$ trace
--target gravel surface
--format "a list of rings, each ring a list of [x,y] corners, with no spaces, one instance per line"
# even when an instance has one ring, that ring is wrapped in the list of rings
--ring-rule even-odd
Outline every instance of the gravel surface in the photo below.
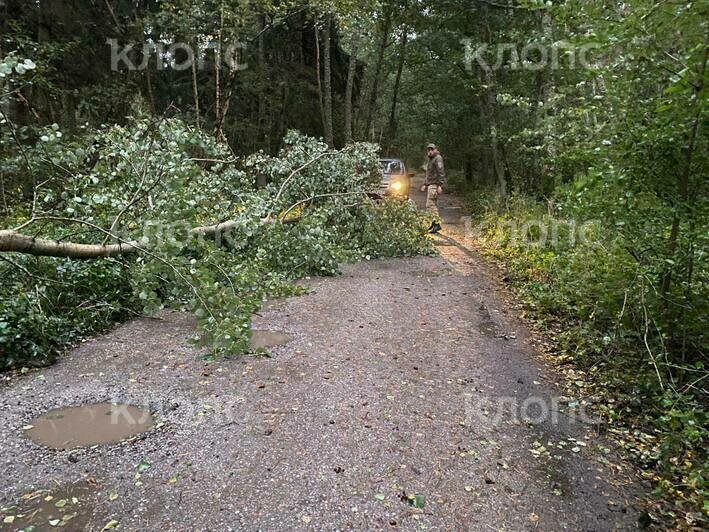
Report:
[[[22,497],[42,489],[41,496],[76,484],[85,489],[71,506],[81,529],[99,530],[113,519],[121,530],[453,529],[458,530],[608,530],[636,528],[638,513],[634,500],[640,490],[596,433],[592,419],[579,420],[558,396],[555,374],[544,368],[528,329],[484,262],[461,244],[460,226],[448,224],[438,242],[443,256],[366,262],[344,267],[341,277],[308,280],[309,294],[274,304],[254,319],[254,328],[288,333],[291,342],[272,350],[273,358],[235,358],[206,363],[201,352],[189,343],[195,324],[187,313],[165,312],[156,318],[134,320],[71,351],[52,367],[15,378],[0,388],[0,463],[4,469],[0,505],[28,507]],[[31,443],[23,430],[35,416],[55,407],[111,401],[151,408],[157,421],[152,430],[121,444],[61,451]]]

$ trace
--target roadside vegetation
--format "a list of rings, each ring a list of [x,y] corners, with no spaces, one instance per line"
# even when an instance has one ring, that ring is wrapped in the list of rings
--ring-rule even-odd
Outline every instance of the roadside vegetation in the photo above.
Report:
[[[558,196],[554,214],[549,214],[546,206],[533,199],[515,195],[504,203],[490,190],[468,188],[459,180],[458,189],[464,197],[478,251],[500,265],[507,281],[524,302],[527,316],[549,341],[549,359],[565,377],[563,383],[571,405],[591,409],[603,422],[601,429],[619,443],[623,454],[641,469],[658,497],[650,514],[655,520],[693,526],[705,519],[707,460],[707,420],[706,397],[702,384],[706,371],[702,361],[681,365],[661,345],[665,338],[658,336],[657,306],[653,308],[652,281],[648,274],[628,253],[628,242],[609,231],[608,225],[595,218],[588,220],[570,217],[578,199]],[[700,336],[703,316],[697,314],[691,317],[697,324],[696,334]]]

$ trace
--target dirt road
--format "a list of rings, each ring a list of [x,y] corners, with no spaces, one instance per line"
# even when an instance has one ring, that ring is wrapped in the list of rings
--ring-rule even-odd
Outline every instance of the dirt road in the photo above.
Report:
[[[289,333],[290,342],[273,350],[273,358],[234,358],[205,363],[201,352],[187,343],[194,326],[188,314],[174,313],[133,321],[70,352],[51,368],[18,377],[0,388],[0,462],[4,468],[0,498],[8,531],[28,522],[27,512],[36,509],[35,530],[54,529],[48,522],[73,512],[65,528],[99,530],[106,525],[124,530],[275,530],[298,529],[597,530],[635,529],[638,516],[633,504],[635,489],[621,469],[607,463],[614,456],[590,419],[579,419],[574,399],[559,400],[554,374],[543,367],[523,323],[484,261],[461,245],[460,227],[448,223],[439,242],[442,256],[367,262],[344,267],[341,277],[307,280],[311,293],[272,305],[253,321],[255,328]],[[109,401],[149,407],[156,415],[153,429],[122,444],[56,451],[29,441],[26,434],[34,416],[54,407]],[[444,218],[455,223],[458,213],[448,198]]]

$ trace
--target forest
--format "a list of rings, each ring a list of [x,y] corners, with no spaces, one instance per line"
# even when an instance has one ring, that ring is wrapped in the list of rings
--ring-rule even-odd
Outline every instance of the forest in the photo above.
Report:
[[[400,201],[374,201],[367,192],[381,180],[379,157],[401,158],[414,173],[424,171],[426,144],[434,142],[445,158],[448,191],[462,200],[476,252],[499,267],[535,329],[551,338],[553,365],[575,376],[569,385],[576,394],[592,397],[609,435],[650,488],[648,524],[698,530],[708,524],[707,487],[707,345],[709,288],[706,97],[709,4],[683,0],[71,0],[0,0],[0,325],[0,367],[9,375],[30,373],[53,363],[78,342],[122,322],[170,308],[189,310],[198,321],[194,341],[213,359],[249,356],[251,317],[266,300],[305,293],[299,279],[340,274],[342,263],[436,254],[425,214]]]

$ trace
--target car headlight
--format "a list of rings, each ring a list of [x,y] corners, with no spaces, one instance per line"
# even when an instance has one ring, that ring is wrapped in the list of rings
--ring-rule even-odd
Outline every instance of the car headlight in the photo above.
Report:
[[[391,188],[395,191],[399,191],[401,190],[403,186],[401,182],[400,181],[396,181],[391,184]]]

